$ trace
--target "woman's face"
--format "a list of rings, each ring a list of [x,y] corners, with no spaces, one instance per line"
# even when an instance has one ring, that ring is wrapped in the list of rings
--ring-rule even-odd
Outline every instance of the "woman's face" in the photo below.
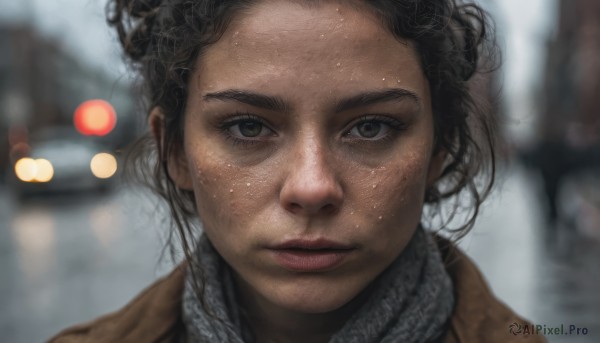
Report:
[[[434,139],[429,89],[414,47],[410,42],[396,40],[370,12],[349,5],[330,2],[311,7],[283,1],[260,2],[235,18],[219,41],[208,48],[200,58],[191,80],[186,112],[183,157],[173,161],[175,180],[180,187],[193,190],[204,231],[217,250],[234,270],[244,289],[272,305],[304,313],[323,313],[337,309],[354,298],[402,252],[419,223],[426,189],[440,174],[441,157],[433,155]]]

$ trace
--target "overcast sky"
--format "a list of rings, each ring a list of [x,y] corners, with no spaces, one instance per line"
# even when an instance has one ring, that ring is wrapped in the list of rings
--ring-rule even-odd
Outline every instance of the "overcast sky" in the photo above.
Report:
[[[86,63],[103,68],[116,77],[121,76],[125,70],[120,58],[118,45],[112,33],[106,25],[104,17],[105,0],[0,0],[0,22],[18,22],[29,21],[34,22],[43,35],[58,38],[68,50],[81,56]],[[493,13],[497,22],[501,45],[504,47],[504,68],[505,72],[504,87],[507,96],[511,101],[508,110],[518,117],[523,113],[530,113],[527,103],[531,97],[534,87],[539,81],[542,66],[543,48],[547,39],[551,36],[556,16],[556,4],[558,0],[482,0]]]
[[[106,1],[94,0],[0,0],[0,22],[33,22],[42,35],[58,39],[67,50],[79,56],[85,63],[100,67],[117,76],[123,73],[124,68],[120,58],[117,42],[105,21],[104,8]]]

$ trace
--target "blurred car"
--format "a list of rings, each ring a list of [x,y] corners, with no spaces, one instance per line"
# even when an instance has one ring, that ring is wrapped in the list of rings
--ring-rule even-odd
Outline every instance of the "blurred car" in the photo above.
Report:
[[[118,163],[115,155],[93,141],[91,137],[82,136],[70,129],[62,128],[49,128],[40,133],[31,141],[28,155],[17,160],[13,166],[13,188],[18,197],[23,197],[34,194],[43,193],[100,190],[108,190],[111,186],[118,169]]]

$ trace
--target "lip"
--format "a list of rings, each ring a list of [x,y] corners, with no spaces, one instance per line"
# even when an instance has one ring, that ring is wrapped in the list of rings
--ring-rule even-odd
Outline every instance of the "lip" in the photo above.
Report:
[[[345,258],[355,250],[354,246],[324,239],[311,240],[299,239],[293,239],[269,248],[275,257],[276,262],[286,269],[296,272],[322,272],[332,270],[343,262]]]

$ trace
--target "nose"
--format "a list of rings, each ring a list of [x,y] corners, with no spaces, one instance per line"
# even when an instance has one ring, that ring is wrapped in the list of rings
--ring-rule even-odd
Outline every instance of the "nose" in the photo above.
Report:
[[[289,159],[287,176],[280,191],[280,202],[286,210],[297,215],[311,216],[322,215],[330,215],[338,212],[343,201],[344,196],[342,187],[332,165],[332,161],[328,160],[325,148],[313,139],[299,147],[296,153]]]

